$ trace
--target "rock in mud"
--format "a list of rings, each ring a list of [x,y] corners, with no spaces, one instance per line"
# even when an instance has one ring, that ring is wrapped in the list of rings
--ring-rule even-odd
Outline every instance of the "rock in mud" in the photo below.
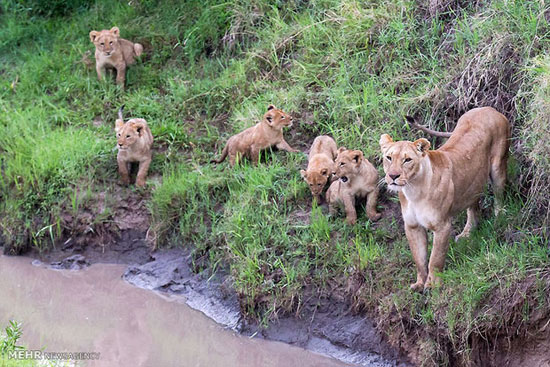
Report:
[[[49,267],[53,269],[61,269],[76,270],[80,270],[90,266],[90,263],[84,256],[76,254],[78,255],[73,255],[62,260],[50,263]]]

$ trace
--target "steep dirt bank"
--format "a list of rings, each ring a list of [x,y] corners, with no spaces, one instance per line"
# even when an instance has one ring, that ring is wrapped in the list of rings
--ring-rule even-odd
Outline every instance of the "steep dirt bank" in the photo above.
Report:
[[[191,307],[198,309],[219,323],[246,335],[280,341],[299,346],[349,362],[369,366],[407,366],[409,360],[416,365],[440,363],[427,357],[435,350],[444,351],[447,355],[460,356],[461,352],[436,327],[422,325],[409,314],[393,308],[369,310],[374,322],[362,312],[354,312],[344,289],[327,296],[311,295],[301,307],[299,315],[281,315],[264,329],[242,315],[238,296],[232,287],[232,278],[223,268],[210,278],[206,271],[196,275],[190,248],[152,251],[146,239],[146,229],[149,218],[141,193],[129,193],[125,204],[120,206],[115,213],[119,218],[108,228],[92,228],[70,236],[57,244],[54,250],[44,253],[32,250],[29,255],[53,268],[79,269],[94,263],[120,263],[129,265],[123,279],[139,287],[184,296]],[[448,359],[448,365],[499,366],[550,366],[550,309],[525,310],[525,297],[535,297],[541,279],[528,278],[521,286],[521,291],[513,294],[493,294],[487,301],[486,310],[502,315],[502,320],[493,318],[484,324],[484,329],[474,333],[468,342],[471,349],[467,359]],[[67,223],[83,223],[81,216],[88,217],[92,212],[84,210],[80,217],[63,217]],[[128,209],[128,205],[132,205],[133,213],[129,220],[123,220],[126,216],[117,214]],[[427,336],[432,340],[439,340],[439,345],[426,344]],[[389,305],[392,294],[380,303]],[[138,223],[137,228],[131,229],[131,222]]]

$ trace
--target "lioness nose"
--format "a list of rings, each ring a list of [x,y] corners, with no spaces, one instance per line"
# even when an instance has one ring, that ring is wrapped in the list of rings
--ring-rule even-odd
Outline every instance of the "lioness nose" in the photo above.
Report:
[[[399,176],[400,178],[400,174],[389,174],[389,176],[392,180],[396,180]]]

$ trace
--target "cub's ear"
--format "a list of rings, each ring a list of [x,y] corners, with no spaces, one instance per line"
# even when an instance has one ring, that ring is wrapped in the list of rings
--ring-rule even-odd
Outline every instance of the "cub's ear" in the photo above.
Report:
[[[138,133],[140,137],[143,135],[144,129],[146,125],[146,123],[144,119],[135,119],[135,121],[131,123],[131,125]]]
[[[393,143],[393,139],[387,134],[384,134],[380,136],[379,144],[382,150],[385,150],[388,146],[389,144]]]
[[[337,154],[343,153],[342,152],[347,150],[347,148],[342,146],[343,147],[341,147],[337,150]]]
[[[119,28],[117,27],[112,27],[110,30],[110,31],[114,36],[119,37]]]
[[[307,171],[306,171],[302,169],[301,171],[300,169],[300,173],[302,178],[307,180]]]
[[[268,111],[273,110],[271,109],[276,109],[276,108],[273,104],[269,104],[271,105],[268,105],[267,110]]]
[[[273,116],[269,115],[271,114],[266,114],[266,116],[265,117],[269,125],[272,125],[273,120]]]
[[[115,132],[117,132],[117,134],[122,127],[123,127],[124,123],[122,119],[117,119],[115,123]]]
[[[328,175],[328,169],[324,169],[320,171],[321,175],[327,177]]]
[[[429,149],[430,147],[430,143],[427,139],[423,138],[420,138],[414,142],[414,144],[419,152],[420,152],[424,155]]]
[[[363,158],[363,154],[362,151],[356,150],[352,152],[352,160],[358,164],[360,164]]]
[[[95,40],[99,34],[99,32],[94,30],[89,33],[89,34],[91,42],[94,43],[95,41]]]

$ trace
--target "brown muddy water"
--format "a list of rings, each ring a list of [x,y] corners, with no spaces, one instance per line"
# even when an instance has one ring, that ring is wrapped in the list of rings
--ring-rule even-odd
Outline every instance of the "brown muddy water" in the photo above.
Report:
[[[126,267],[122,265],[96,264],[86,269],[77,271],[48,269],[42,266],[33,266],[29,258],[0,256],[0,326],[4,327],[11,318],[23,323],[23,336],[20,343],[32,350],[42,349],[47,352],[100,352],[99,360],[90,362],[85,366],[160,366],[206,366],[211,367],[252,366],[273,367],[277,366],[324,367],[347,366],[341,362],[282,343],[244,337],[223,328],[202,314],[186,305],[183,299],[164,295],[132,286],[121,279]]]

